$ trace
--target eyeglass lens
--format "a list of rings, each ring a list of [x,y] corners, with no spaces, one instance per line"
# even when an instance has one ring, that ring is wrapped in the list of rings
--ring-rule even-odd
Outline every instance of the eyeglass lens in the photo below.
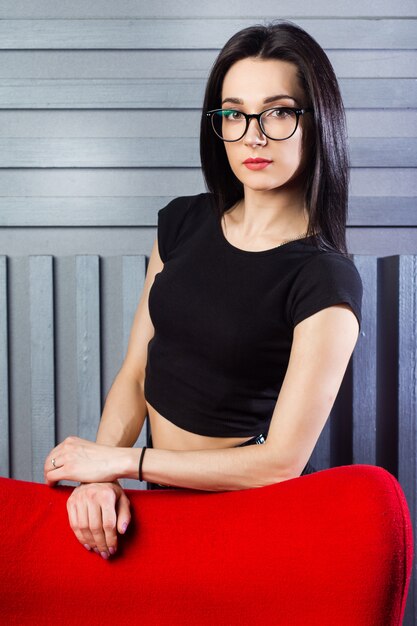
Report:
[[[267,135],[273,139],[285,139],[292,135],[296,127],[297,121],[297,115],[290,109],[283,107],[279,107],[264,112],[261,117],[262,125]],[[215,112],[212,116],[212,124],[216,134],[223,139],[231,141],[238,140],[243,136],[246,126],[246,121],[244,116],[240,111],[229,109],[224,109]]]

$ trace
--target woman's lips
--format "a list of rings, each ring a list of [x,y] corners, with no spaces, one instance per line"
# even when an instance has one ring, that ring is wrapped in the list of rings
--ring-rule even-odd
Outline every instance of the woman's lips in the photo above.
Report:
[[[244,163],[245,166],[249,169],[254,170],[258,170],[263,169],[272,163],[272,161],[265,161],[261,162],[252,162]]]

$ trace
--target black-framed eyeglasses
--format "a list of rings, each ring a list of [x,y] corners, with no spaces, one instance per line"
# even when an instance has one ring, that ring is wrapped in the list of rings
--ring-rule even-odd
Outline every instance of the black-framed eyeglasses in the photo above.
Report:
[[[217,109],[206,112],[206,116],[211,119],[212,128],[218,137],[224,141],[232,142],[240,140],[245,134],[248,128],[251,118],[256,118],[262,132],[270,139],[279,141],[290,138],[295,132],[298,126],[300,116],[308,112],[313,112],[313,108],[274,107],[255,114],[247,114],[241,111],[234,109]]]

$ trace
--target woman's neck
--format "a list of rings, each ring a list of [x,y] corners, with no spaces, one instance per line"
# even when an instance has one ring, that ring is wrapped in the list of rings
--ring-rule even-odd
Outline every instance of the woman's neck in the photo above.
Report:
[[[307,232],[308,226],[308,213],[306,207],[297,203],[278,206],[271,203],[269,205],[262,205],[259,201],[255,204],[248,203],[247,199],[243,198],[236,203],[226,212],[230,221],[239,231],[242,237],[246,238],[255,237],[259,235],[272,235],[277,238],[285,239],[299,236],[303,233]]]

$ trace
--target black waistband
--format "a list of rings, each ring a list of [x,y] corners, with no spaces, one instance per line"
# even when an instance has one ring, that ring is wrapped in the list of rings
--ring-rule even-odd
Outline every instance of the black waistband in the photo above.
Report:
[[[260,435],[256,436],[255,436],[247,441],[242,443],[235,447],[241,447],[249,445],[257,444],[261,444],[265,443],[266,439],[264,435],[262,433]]]

